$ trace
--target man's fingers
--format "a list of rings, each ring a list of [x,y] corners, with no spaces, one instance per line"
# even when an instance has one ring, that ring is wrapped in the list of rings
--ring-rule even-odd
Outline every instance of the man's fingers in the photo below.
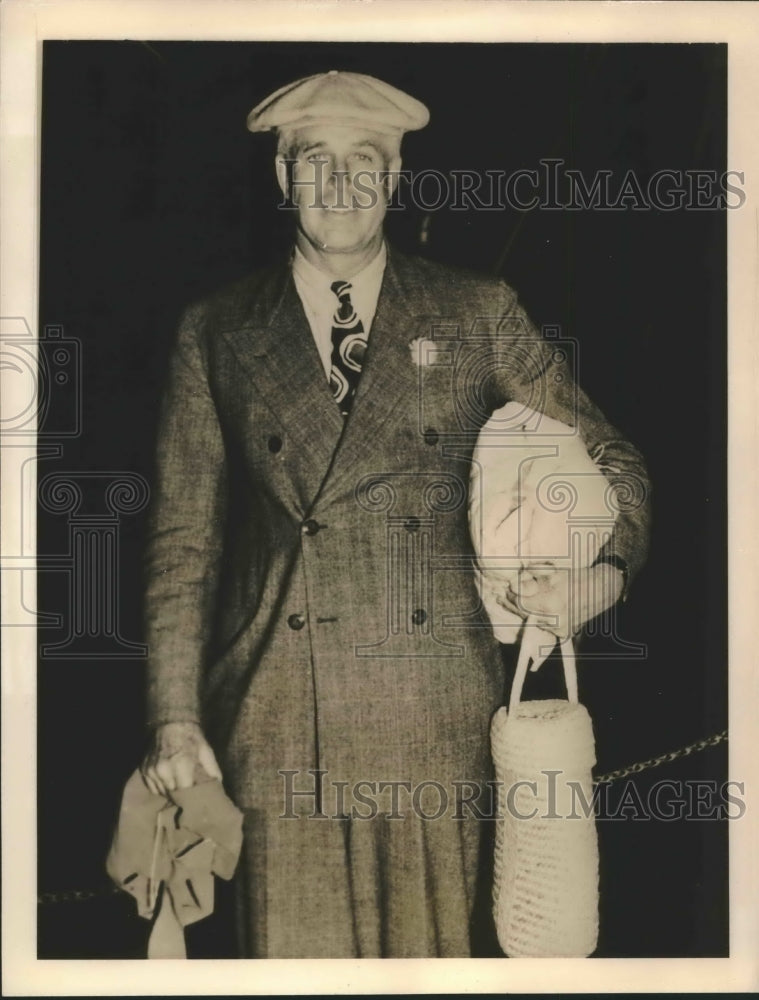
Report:
[[[144,781],[151,793],[169,797],[175,790],[192,788],[196,780],[196,768],[199,763],[210,777],[222,781],[222,774],[211,748],[204,739],[200,730],[196,725],[178,728],[179,724],[166,725],[156,736],[153,747],[144,759],[140,769]]]
[[[521,602],[521,606],[527,615],[539,619],[542,626],[544,620],[553,621],[561,612],[561,608],[552,606],[558,602],[551,601],[546,599],[546,595],[541,594],[529,597],[525,597]]]
[[[551,620],[547,618],[542,618],[538,616],[531,616],[535,618],[535,623],[541,630],[550,633],[553,637],[565,638],[565,626],[561,621]]]
[[[199,762],[209,776],[217,779],[223,781],[223,776],[210,745],[205,743],[200,746],[198,757]]]
[[[532,598],[528,598],[523,601],[523,608],[532,622],[540,628],[558,637],[565,637],[567,626],[566,621],[567,615],[566,608],[562,609],[551,607],[551,603],[545,599],[545,595],[539,595]]]
[[[508,592],[500,592],[495,595],[496,601],[499,605],[507,610],[518,614],[521,613],[521,608],[514,600]]]
[[[186,754],[182,754],[173,759],[173,769],[177,787],[183,789],[192,787],[194,783],[195,759],[191,756]]]
[[[157,795],[166,795],[161,783],[156,778],[153,767],[148,767],[141,771],[142,778],[151,793]]]
[[[538,579],[533,575],[525,571],[521,571],[518,577],[516,587],[516,591],[521,598],[533,596],[538,593],[540,586]]]
[[[155,767],[155,773],[156,777],[167,791],[173,791],[176,787],[176,780],[174,771],[174,767],[171,761],[167,759],[160,759]]]
[[[521,571],[539,581],[548,582],[550,586],[558,579],[560,579],[562,574],[557,570],[556,566],[550,563],[542,564],[537,563],[531,565],[528,569]]]
[[[514,588],[514,581],[510,580],[494,580],[491,584],[491,592],[493,593],[498,604],[507,610],[520,615],[523,615],[520,596]]]
[[[496,598],[503,607],[534,619],[535,624],[563,640],[581,629],[582,625],[613,605],[622,592],[623,576],[617,569],[603,565],[589,569],[576,569],[568,575],[552,566],[534,565],[521,571],[515,584],[504,589]]]

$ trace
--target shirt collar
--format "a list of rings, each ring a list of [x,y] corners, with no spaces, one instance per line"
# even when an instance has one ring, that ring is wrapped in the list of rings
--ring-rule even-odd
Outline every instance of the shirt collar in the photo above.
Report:
[[[330,285],[338,279],[331,277],[319,269],[306,258],[297,246],[295,245],[292,260],[292,267],[299,280],[310,289],[332,295]],[[353,289],[358,291],[375,283],[379,286],[387,261],[387,249],[384,240],[380,250],[370,262],[359,272],[350,279],[350,283]]]

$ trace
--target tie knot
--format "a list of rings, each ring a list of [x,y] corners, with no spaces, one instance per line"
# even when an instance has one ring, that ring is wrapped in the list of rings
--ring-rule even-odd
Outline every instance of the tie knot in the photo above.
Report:
[[[356,321],[357,317],[356,318],[350,296],[351,284],[345,281],[335,281],[330,286],[333,293],[337,296],[339,303],[336,315],[336,319],[342,324]]]

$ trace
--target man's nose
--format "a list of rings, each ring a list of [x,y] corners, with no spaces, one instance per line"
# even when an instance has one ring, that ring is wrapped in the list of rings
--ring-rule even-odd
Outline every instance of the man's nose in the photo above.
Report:
[[[329,201],[334,203],[341,207],[344,200],[352,191],[352,178],[346,161],[335,159],[329,164],[327,174],[326,192]]]
[[[349,154],[345,152],[334,152],[330,158],[330,163],[331,167],[334,171],[341,172],[347,169]]]
[[[350,179],[350,175],[347,163],[347,160],[343,160],[335,158],[328,165],[328,182],[334,186],[345,185]]]

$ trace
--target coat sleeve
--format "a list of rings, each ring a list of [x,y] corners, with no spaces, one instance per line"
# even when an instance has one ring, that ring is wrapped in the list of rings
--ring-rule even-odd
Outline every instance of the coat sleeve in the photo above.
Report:
[[[204,306],[190,308],[182,319],[172,358],[160,416],[146,550],[145,622],[148,645],[147,696],[149,725],[175,721],[201,721],[199,687],[213,622],[222,549],[226,482],[225,455],[221,430],[207,375],[207,360],[200,345]]]
[[[560,344],[543,338],[529,319],[512,289],[503,283],[499,323],[496,333],[497,375],[501,390],[506,397],[540,410],[550,417],[577,428],[590,455],[614,488],[610,496],[618,514],[612,538],[598,556],[616,555],[627,563],[630,581],[645,562],[649,543],[651,486],[643,456],[605,417],[579,386]]]

